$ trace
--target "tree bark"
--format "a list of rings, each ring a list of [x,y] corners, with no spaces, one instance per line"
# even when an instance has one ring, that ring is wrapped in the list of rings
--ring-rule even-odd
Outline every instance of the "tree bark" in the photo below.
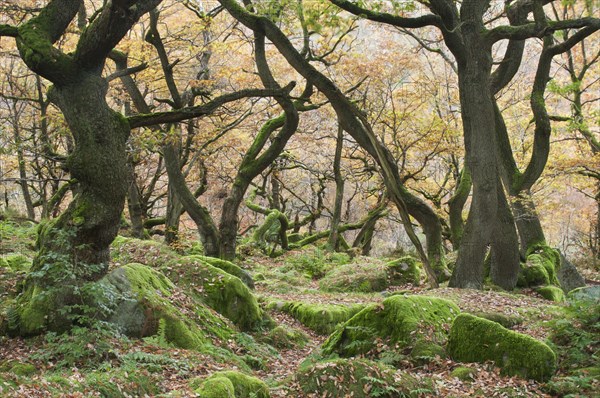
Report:
[[[342,208],[344,196],[344,180],[341,171],[341,161],[343,145],[343,129],[339,126],[336,142],[336,146],[333,165],[334,177],[336,185],[334,209],[331,224],[331,233],[328,239],[328,245],[331,250],[338,251],[340,242],[338,228],[341,221]]]

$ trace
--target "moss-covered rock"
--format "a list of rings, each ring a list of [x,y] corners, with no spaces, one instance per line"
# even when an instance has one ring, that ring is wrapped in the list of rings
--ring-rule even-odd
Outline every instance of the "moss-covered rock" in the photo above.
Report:
[[[355,262],[339,266],[333,269],[322,278],[319,283],[320,289],[324,291],[335,292],[361,292],[365,293],[374,292],[380,292],[386,289],[393,284],[393,279],[397,277],[395,267],[390,267],[386,263],[372,259],[359,258]]]
[[[433,360],[437,358],[446,358],[447,356],[446,352],[443,346],[430,341],[424,340],[417,340],[414,344],[410,354],[411,359],[418,365],[426,364]]]
[[[376,339],[382,339],[391,346],[399,348],[412,347],[420,341],[429,341],[443,346],[447,338],[447,329],[454,319],[460,312],[459,308],[452,302],[438,298],[423,296],[393,296],[386,299],[380,304],[373,304],[366,307],[333,333],[324,343],[322,347],[324,355],[336,353],[344,357],[353,356],[366,353],[375,347]]]
[[[259,379],[237,371],[221,371],[216,373],[205,379],[193,379],[190,383],[191,387],[202,397],[211,398],[227,398],[231,397],[240,398],[270,398],[269,390],[267,385]],[[233,389],[233,395],[226,395],[231,393],[231,389]],[[214,395],[220,393],[225,395]]]
[[[549,285],[542,287],[536,289],[536,292],[546,299],[558,303],[565,302],[565,295],[562,289],[556,286]]]
[[[303,393],[309,396],[339,398],[352,397],[357,398],[380,397],[398,397],[409,396],[410,392],[419,389],[419,383],[409,375],[400,373],[379,363],[364,359],[346,359],[340,358],[321,362],[310,362],[303,364],[295,374],[295,379]]]
[[[554,285],[559,287],[560,283],[557,277],[557,273],[561,265],[561,257],[559,251],[544,245],[537,245],[528,250],[526,263],[522,264],[517,283],[518,287],[526,287]]]
[[[251,289],[254,289],[254,282],[252,277],[249,273],[230,261],[223,260],[218,258],[196,255],[194,257],[209,264],[226,272],[238,278]]]
[[[522,317],[514,315],[507,315],[502,313],[496,312],[473,312],[472,315],[492,321],[497,323],[503,326],[508,329],[512,328],[523,323],[524,319]]]
[[[568,293],[567,298],[570,301],[578,301],[580,300],[585,301],[600,302],[600,285],[592,286],[578,288],[573,290]]]
[[[454,369],[453,369],[451,373],[450,374],[451,376],[463,381],[470,381],[474,379],[474,375],[476,374],[476,370],[466,367],[458,367]]]
[[[243,331],[255,330],[263,324],[264,315],[251,291],[240,279],[193,256],[180,258],[167,264],[164,269],[173,281],[185,288],[195,297],[205,303],[219,313],[229,319]]]
[[[96,297],[96,304],[99,308],[103,306],[112,308],[108,321],[114,324],[124,333],[131,336],[140,337],[156,335],[162,340],[181,348],[201,350],[211,345],[214,339],[219,340],[229,338],[234,333],[230,325],[209,309],[196,302],[193,308],[186,308],[184,295],[179,293],[178,298],[182,299],[181,308],[176,307],[177,301],[172,299],[176,289],[172,282],[164,275],[156,270],[145,265],[132,263],[116,269],[100,281],[98,285],[105,294],[100,297]]]
[[[305,326],[319,334],[326,335],[330,334],[338,324],[345,322],[365,307],[362,305],[351,305],[351,306],[332,304],[317,304],[302,302],[275,302],[268,305],[268,309],[277,309],[289,314]]]
[[[150,239],[146,240],[117,236],[111,245],[111,253],[112,261],[118,265],[125,265],[131,263],[140,263],[154,268],[158,268],[164,265],[168,262],[176,259],[180,256],[166,244]]]
[[[405,256],[387,263],[388,268],[388,273],[390,276],[390,284],[395,285],[401,285],[408,284],[419,285],[421,273],[421,265],[417,260],[410,256]]]
[[[224,377],[211,377],[202,383],[195,391],[198,394],[199,398],[235,398],[235,390],[232,382],[228,378]]]
[[[557,368],[557,361],[555,353],[545,344],[529,336],[511,331],[494,322],[468,314],[461,314],[455,320],[451,329],[447,347],[448,354],[455,360],[465,362],[484,362],[490,360],[500,367],[503,374],[515,375],[540,381],[545,381],[551,378]]]
[[[308,342],[308,336],[304,332],[284,325],[280,325],[270,330],[265,338],[266,342],[277,348],[289,349],[290,348],[298,347],[303,348]]]

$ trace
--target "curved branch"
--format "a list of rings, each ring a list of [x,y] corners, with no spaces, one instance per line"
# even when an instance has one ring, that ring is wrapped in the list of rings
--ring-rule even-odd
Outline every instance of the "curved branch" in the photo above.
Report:
[[[373,21],[380,22],[403,28],[419,28],[429,26],[435,26],[440,27],[441,23],[441,20],[439,16],[433,14],[429,14],[414,18],[407,18],[387,13],[383,13],[370,10],[361,7],[356,4],[346,0],[328,0],[332,3],[346,11],[358,16],[361,16]]]

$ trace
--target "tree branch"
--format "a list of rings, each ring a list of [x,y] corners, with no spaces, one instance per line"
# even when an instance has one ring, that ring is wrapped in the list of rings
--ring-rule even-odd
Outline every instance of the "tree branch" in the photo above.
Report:
[[[0,36],[17,37],[18,35],[18,28],[13,26],[4,24],[0,24]]]
[[[135,115],[128,118],[131,128],[150,126],[158,124],[178,122],[202,116],[209,114],[222,105],[226,103],[249,97],[277,97],[284,96],[290,92],[296,83],[293,82],[280,90],[266,89],[249,89],[243,90],[233,93],[223,95],[205,104],[191,107],[186,107],[179,110],[146,114]]]
[[[517,26],[500,26],[490,30],[486,34],[489,40],[493,43],[503,39],[522,40],[535,37],[541,38],[548,34],[561,30],[591,27],[600,28],[600,19],[589,17],[579,19],[559,21],[549,21],[547,26],[540,27],[539,23],[533,22]]]
[[[333,4],[352,14],[366,18],[373,21],[386,23],[387,24],[403,28],[418,28],[428,26],[435,26],[440,27],[441,23],[440,17],[433,14],[429,14],[414,18],[407,18],[387,13],[383,13],[370,10],[361,7],[356,4],[346,0],[328,0]]]

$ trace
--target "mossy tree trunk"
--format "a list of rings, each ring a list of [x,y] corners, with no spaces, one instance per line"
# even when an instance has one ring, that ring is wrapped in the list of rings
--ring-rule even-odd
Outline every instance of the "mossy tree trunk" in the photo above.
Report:
[[[60,39],[84,2],[73,0],[52,0],[34,17],[19,26],[11,35],[15,37],[20,56],[29,68],[54,84],[47,97],[60,108],[73,137],[74,147],[67,160],[66,166],[77,183],[73,188],[74,198],[64,213],[41,228],[37,242],[39,251],[14,309],[18,316],[18,322],[13,325],[12,333],[26,335],[39,333],[46,329],[55,330],[66,330],[73,320],[71,311],[78,312],[73,305],[80,304],[79,289],[88,281],[94,281],[105,275],[108,268],[109,246],[117,233],[127,191],[126,142],[130,129],[127,120],[108,106],[106,99],[108,84],[100,75],[107,55],[142,15],[159,4],[161,0],[146,0],[108,3],[97,16],[93,23],[82,33],[74,53],[66,54],[54,47],[53,43]]]
[[[472,186],[472,182],[470,173],[466,167],[463,167],[455,192],[448,202],[449,210],[449,217],[451,240],[454,250],[458,250],[460,248],[460,244],[464,231],[464,224],[463,213],[465,205],[471,191]]]

